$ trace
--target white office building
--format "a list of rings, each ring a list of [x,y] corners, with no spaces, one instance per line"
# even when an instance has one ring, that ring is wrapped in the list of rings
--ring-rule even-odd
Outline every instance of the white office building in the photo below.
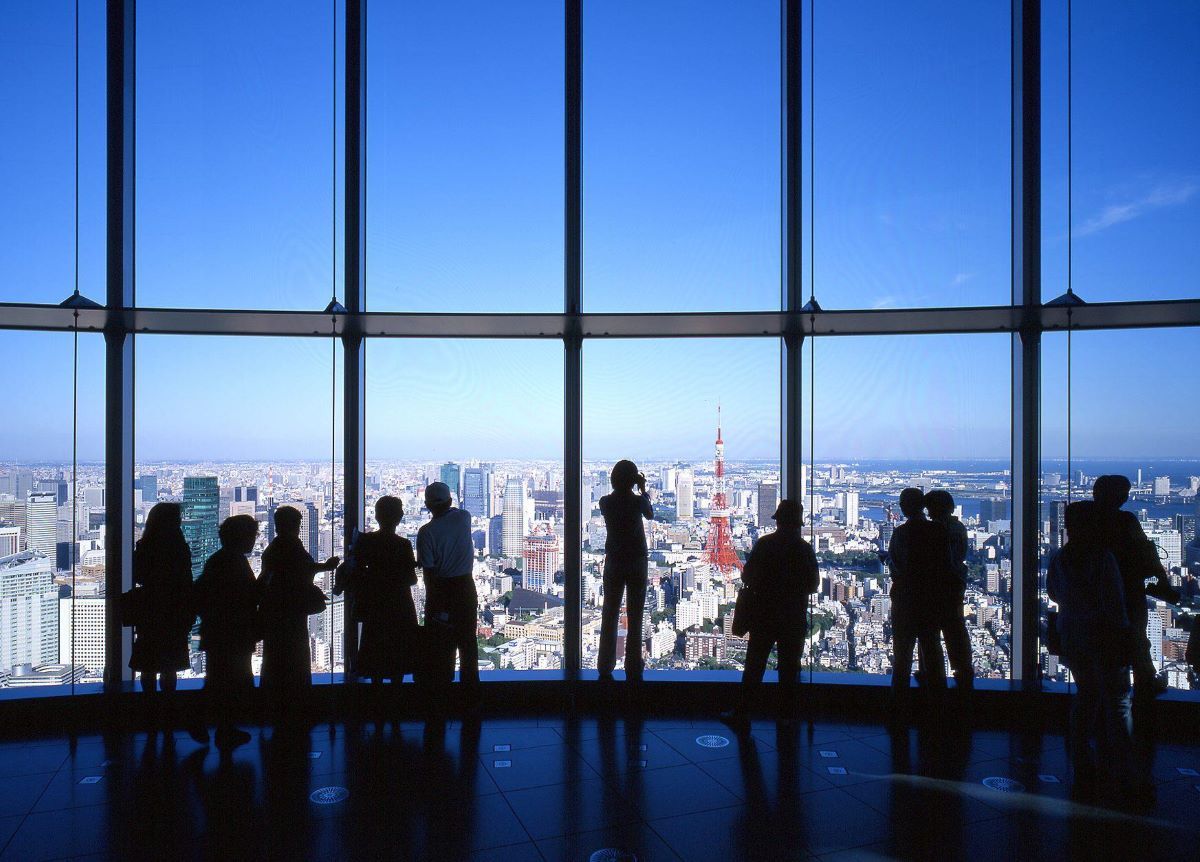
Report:
[[[7,669],[23,665],[37,666],[56,663],[58,659],[58,590],[53,581],[53,564],[51,559],[32,549],[0,559],[0,667]]]
[[[102,673],[105,664],[104,623],[105,599],[99,596],[78,596],[59,599],[59,657],[67,663],[85,666],[90,673]]]

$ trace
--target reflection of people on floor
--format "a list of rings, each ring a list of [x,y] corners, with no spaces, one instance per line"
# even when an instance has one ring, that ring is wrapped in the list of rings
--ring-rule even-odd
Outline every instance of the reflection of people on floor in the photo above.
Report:
[[[653,510],[647,490],[645,477],[631,460],[621,460],[615,464],[610,474],[613,492],[600,498],[599,505],[607,530],[603,576],[602,620],[597,665],[600,680],[611,680],[616,660],[616,638],[623,597],[628,624],[624,665],[627,681],[639,681],[643,675],[642,632],[648,573],[647,547],[643,519],[653,520]]]
[[[206,651],[206,673],[205,688],[216,727],[216,742],[219,748],[231,748],[249,742],[251,735],[235,727],[234,719],[254,689],[251,661],[257,642],[256,623],[258,591],[256,581],[246,556],[252,552],[258,531],[258,524],[251,515],[238,515],[226,519],[219,528],[221,548],[206,561],[202,574],[195,584],[196,603],[200,618],[200,648]]]

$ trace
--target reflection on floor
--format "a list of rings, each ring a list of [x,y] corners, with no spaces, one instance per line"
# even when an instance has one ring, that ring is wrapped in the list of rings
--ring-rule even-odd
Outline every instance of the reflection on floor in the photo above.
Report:
[[[639,860],[907,859],[1195,859],[1200,838],[1200,748],[1159,746],[1152,756],[1158,806],[1149,815],[1130,815],[1071,802],[1062,737],[985,732],[889,732],[882,726],[820,722],[787,727],[759,721],[742,741],[719,723],[689,719],[538,718],[319,727],[287,738],[255,730],[253,741],[226,760],[182,735],[36,739],[0,745],[0,859],[106,858],[203,859],[285,858],[290,859],[585,860],[606,847],[634,853]]]

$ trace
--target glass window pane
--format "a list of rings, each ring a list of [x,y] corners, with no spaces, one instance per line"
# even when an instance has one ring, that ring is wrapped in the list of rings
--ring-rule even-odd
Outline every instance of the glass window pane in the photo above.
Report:
[[[1188,636],[1200,608],[1200,537],[1197,532],[1200,467],[1195,431],[1200,419],[1200,409],[1193,399],[1179,397],[1174,377],[1162,373],[1163,356],[1188,354],[1198,343],[1195,329],[1076,332],[1072,333],[1069,367],[1065,333],[1046,334],[1043,339],[1043,399],[1041,533],[1042,561],[1041,608],[1054,607],[1046,595],[1045,573],[1050,555],[1066,541],[1063,508],[1070,501],[1092,499],[1092,485],[1100,475],[1119,474],[1131,481],[1129,500],[1122,509],[1133,514],[1146,537],[1153,542],[1169,587],[1179,592],[1178,598],[1151,595],[1145,599],[1144,624],[1152,672],[1173,689],[1196,689],[1198,684],[1183,660]],[[1066,682],[1069,672],[1058,657],[1049,655],[1043,642],[1041,659],[1046,680]],[[1067,396],[1068,367],[1071,375],[1070,400]],[[1140,608],[1135,599],[1128,607]]]
[[[374,502],[385,493],[401,498],[406,514],[398,532],[416,544],[416,532],[431,518],[423,503],[423,488],[433,481],[449,484],[454,503],[470,512],[476,555],[473,574],[478,598],[478,661],[481,670],[561,670],[564,632],[563,531],[563,347],[558,341],[381,340],[371,343],[367,356],[367,525],[375,530]],[[423,573],[413,590],[419,618],[423,618],[425,591]]]
[[[814,258],[817,298],[827,308],[868,308],[1008,304],[1010,293],[1010,11],[1007,3],[947,3],[921,0],[903,3],[816,3],[815,37],[815,208],[807,217],[816,219]]]
[[[334,130],[342,126],[332,115],[334,32],[330,3],[313,0],[269,0],[252,3],[217,0],[201,4],[153,3],[139,5],[137,24],[137,300],[140,305],[233,308],[323,309],[333,292]],[[338,116],[345,96],[338,90]]]
[[[780,305],[780,15],[776,2],[643,2],[590,0],[584,4],[583,157],[584,303],[588,311],[657,311],[778,309]]]
[[[0,302],[59,303],[74,289],[75,184],[75,10],[71,2],[6,4],[0,35],[0,104],[4,104],[5,124],[0,156],[0,186],[5,200],[0,212]],[[101,303],[105,293],[105,169],[106,163],[105,4],[79,3],[79,164],[80,290]]]
[[[342,458],[342,359],[340,345],[335,355],[328,339],[303,339],[165,336],[137,336],[136,352],[135,501],[134,537],[140,537],[147,513],[158,502],[181,504],[185,538],[191,547],[193,579],[199,575],[207,558],[219,548],[218,526],[226,517],[242,514],[254,516],[261,528],[249,563],[256,576],[260,575],[263,551],[274,534],[272,514],[283,505],[297,508],[302,515],[301,541],[314,559],[342,554],[344,494]],[[325,613],[309,616],[310,654],[314,681],[330,682],[330,673],[343,670],[344,607],[340,599],[327,605]],[[204,659],[194,630],[190,646],[190,667],[183,678],[204,676]],[[314,580],[329,595],[330,573],[319,573]],[[262,664],[261,641],[252,663],[256,675]]]
[[[563,306],[563,107],[564,43],[563,4],[536,2],[496,3],[485,0],[458,0],[446,3],[387,3],[371,5],[368,33],[367,266],[369,307],[376,311],[560,311]]]
[[[95,333],[78,337],[78,434],[73,436],[73,347],[70,333],[0,332],[0,360],[6,368],[35,368],[35,373],[12,375],[8,380],[9,396],[21,409],[11,413],[0,438],[0,598],[4,608],[0,626],[0,693],[62,693],[100,690],[105,663],[104,626],[105,589],[104,340]],[[79,445],[73,467],[73,440]]]
[[[1194,239],[1200,231],[1200,149],[1195,145],[1200,128],[1200,5],[1184,2],[1125,3],[1120,0],[1097,0],[1073,6],[1071,99],[1073,195],[1072,223],[1068,229],[1067,4],[1043,4],[1043,110],[1044,292],[1048,298],[1065,292],[1068,248],[1073,245],[1073,287],[1088,302],[1194,298],[1200,294],[1200,245]]]
[[[732,613],[743,560],[757,536],[773,528],[771,503],[778,497],[780,474],[780,343],[765,339],[595,341],[585,344],[583,391],[583,667],[594,670],[599,658],[606,553],[610,542],[598,500],[611,491],[610,472],[618,460],[631,459],[645,475],[655,519],[644,522],[649,556],[648,588],[642,610],[641,654],[647,670],[734,670],[745,660],[746,641],[731,634]],[[630,630],[636,631],[638,610],[631,611],[625,594],[616,637],[616,668],[624,669]],[[723,443],[725,508],[719,506],[716,455],[718,436]],[[666,390],[649,383],[663,369],[680,382]]]
[[[810,629],[815,670],[890,675],[895,662],[891,571],[881,558],[896,527],[904,521],[898,496],[905,487],[949,491],[956,505],[956,516],[966,528],[966,586],[962,607],[976,677],[1006,679],[1010,676],[1012,628],[1010,394],[1010,339],[1006,334],[824,338],[816,342],[814,364],[806,345],[805,411],[815,409],[815,429],[810,415],[804,417],[808,471],[805,504],[823,575]],[[815,369],[815,391],[808,376]]]

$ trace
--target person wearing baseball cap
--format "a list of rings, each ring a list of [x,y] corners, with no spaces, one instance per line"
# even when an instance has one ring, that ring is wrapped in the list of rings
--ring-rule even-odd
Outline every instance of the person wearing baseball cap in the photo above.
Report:
[[[460,676],[469,704],[478,698],[479,675],[476,635],[477,611],[477,594],[473,577],[474,549],[471,539],[471,521],[469,513],[453,506],[450,488],[444,482],[433,482],[424,491],[425,505],[433,517],[417,531],[417,565],[422,568],[426,593],[425,626],[432,629],[430,675],[435,687],[435,706],[445,697],[446,688],[453,680],[455,653],[459,658]]]
[[[751,588],[753,597],[748,646],[738,704],[733,710],[723,713],[721,719],[740,731],[748,729],[748,711],[761,686],[768,658],[773,646],[778,646],[778,674],[781,699],[778,714],[786,719],[792,716],[802,642],[806,632],[808,596],[816,591],[819,584],[818,564],[812,546],[802,535],[803,509],[797,500],[782,500],[773,516],[777,529],[755,541],[742,573],[743,589]]]

